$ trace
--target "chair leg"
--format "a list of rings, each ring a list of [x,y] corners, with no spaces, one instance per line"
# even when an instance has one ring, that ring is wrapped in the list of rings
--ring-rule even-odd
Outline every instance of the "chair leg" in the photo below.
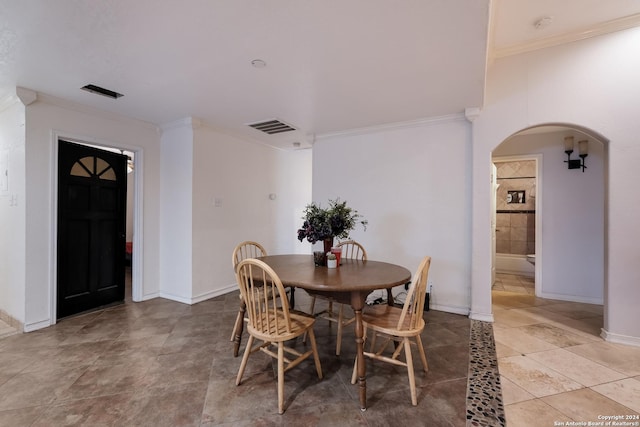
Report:
[[[240,385],[242,377],[247,364],[248,358],[251,352],[251,348],[253,344],[254,338],[252,335],[250,335],[246,345],[245,351],[242,359],[241,363],[236,380],[236,385]]]
[[[240,322],[242,322],[244,317],[243,312],[239,310],[235,321],[233,330],[231,336],[230,341],[233,342],[240,327]]]
[[[426,373],[428,370],[428,365],[425,352],[424,349],[420,335],[416,335],[416,339],[418,348],[422,362],[423,366],[423,369]]]
[[[244,320],[246,309],[246,302],[241,298],[240,307],[236,319],[234,326],[231,339],[234,343],[233,356],[237,357],[239,353],[239,349],[241,344],[242,334],[244,327]]]
[[[314,316],[314,313],[316,298],[315,296],[311,296],[310,312],[309,312],[311,316]],[[302,340],[303,344],[306,344],[308,332],[305,332]]]
[[[277,383],[278,391],[278,408],[279,414],[283,414],[284,410],[284,342],[280,341],[278,344],[278,385]]]
[[[354,361],[354,367],[351,380],[351,384],[355,384],[357,379],[357,356]],[[367,337],[367,331],[366,326],[363,330],[363,341],[364,339],[363,345],[363,349],[365,348]],[[375,333],[374,331],[374,335],[375,337]]]
[[[355,384],[356,383],[357,375],[357,356],[354,361],[354,365],[351,380],[351,384]]]
[[[338,356],[340,355],[341,347],[341,342],[343,330],[343,316],[344,304],[340,304],[340,306],[338,316],[338,326],[336,338],[336,355]]]
[[[311,297],[310,314],[312,316],[314,316],[314,311],[315,307],[316,297],[314,296]]]
[[[408,372],[409,380],[411,395],[412,405],[415,406],[417,405],[417,398],[415,380],[415,376],[414,372],[412,356],[411,351],[411,344],[409,338],[405,336],[404,341],[405,352],[407,368]]]
[[[319,378],[322,379],[323,377],[320,361],[313,329],[312,328],[312,327],[308,329],[308,333],[311,344],[316,370]]]

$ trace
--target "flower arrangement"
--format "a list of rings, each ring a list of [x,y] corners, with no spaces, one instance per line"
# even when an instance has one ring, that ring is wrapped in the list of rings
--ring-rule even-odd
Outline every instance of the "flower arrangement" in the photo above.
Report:
[[[337,199],[335,200],[329,200],[329,207],[325,209],[314,203],[307,205],[302,218],[304,222],[301,228],[297,231],[298,235],[298,240],[302,242],[305,238],[309,243],[315,243],[322,240],[335,238],[344,239],[349,237],[349,232],[355,228],[358,223],[362,225],[366,231],[367,222],[357,211],[347,206],[345,201],[341,202]]]

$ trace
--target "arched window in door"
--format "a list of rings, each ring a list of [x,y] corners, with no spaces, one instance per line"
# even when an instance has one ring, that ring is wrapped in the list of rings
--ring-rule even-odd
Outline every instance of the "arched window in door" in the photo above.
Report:
[[[108,162],[99,157],[93,156],[88,156],[80,159],[73,164],[70,175],[75,176],[86,177],[93,178],[93,177],[105,180],[114,181],[116,180],[116,176],[115,171]]]

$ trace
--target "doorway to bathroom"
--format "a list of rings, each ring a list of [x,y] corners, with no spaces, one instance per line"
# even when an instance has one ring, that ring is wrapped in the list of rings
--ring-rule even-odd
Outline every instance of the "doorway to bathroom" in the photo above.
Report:
[[[494,210],[493,233],[495,251],[493,260],[495,273],[492,285],[493,290],[508,291],[532,295],[536,295],[536,279],[540,270],[540,262],[536,263],[536,254],[540,253],[539,244],[541,237],[538,212],[541,186],[537,183],[539,182],[542,159],[540,155],[525,155],[521,156],[497,156],[493,158],[495,179],[492,205]]]
[[[496,177],[513,179],[496,179],[494,195],[496,206],[496,233],[496,271],[507,273],[517,272],[521,277],[531,275],[532,269],[535,285],[535,297],[599,305],[603,304],[604,297],[605,200],[605,190],[606,154],[604,141],[597,134],[587,129],[554,124],[539,126],[523,130],[507,138],[493,150],[492,157],[496,166],[504,162],[530,160],[536,160],[535,189],[527,189],[521,178],[534,176],[523,173],[511,176],[496,172]],[[534,205],[535,219],[533,230],[528,224],[528,230],[508,230],[522,241],[527,241],[527,249],[523,251],[523,243],[515,243],[518,254],[509,254],[497,240],[506,240],[506,232],[500,229],[497,212],[504,207],[509,211],[511,221],[515,215],[527,215]],[[573,167],[565,145],[567,138],[583,143],[589,151],[584,160],[584,169]],[[534,243],[522,238],[523,233],[528,233],[528,237],[534,236]],[[518,225],[523,226],[524,218],[517,218]],[[534,204],[530,205],[530,194],[534,199]],[[511,256],[497,257],[498,253]],[[533,245],[535,252],[529,252]],[[521,211],[516,214],[510,211]]]

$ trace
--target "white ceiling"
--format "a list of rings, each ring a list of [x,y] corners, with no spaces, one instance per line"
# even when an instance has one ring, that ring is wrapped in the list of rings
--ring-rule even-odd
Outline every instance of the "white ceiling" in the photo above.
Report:
[[[68,0],[0,0],[0,99],[20,86],[53,96],[162,125],[191,116],[229,132],[289,150],[295,140],[307,148],[317,135],[464,112],[464,108],[482,106],[487,58],[503,56],[640,24],[640,0],[627,0],[375,0],[116,0],[90,1]],[[245,124],[276,117],[300,130],[271,137],[250,128]],[[114,100],[79,90],[89,82],[122,93],[124,97]],[[551,25],[536,30],[534,23],[545,16],[551,16]],[[261,58],[267,65],[263,68],[253,68],[250,61]]]

